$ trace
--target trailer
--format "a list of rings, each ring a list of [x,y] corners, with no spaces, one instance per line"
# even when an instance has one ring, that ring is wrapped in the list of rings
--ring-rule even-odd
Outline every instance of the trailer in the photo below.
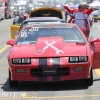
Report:
[[[5,15],[5,9],[4,5],[5,5],[3,1],[4,0],[0,0],[0,20],[4,19]]]
[[[11,18],[13,17],[13,13],[11,9],[11,4],[12,0],[3,0],[5,8],[5,17],[6,19]]]

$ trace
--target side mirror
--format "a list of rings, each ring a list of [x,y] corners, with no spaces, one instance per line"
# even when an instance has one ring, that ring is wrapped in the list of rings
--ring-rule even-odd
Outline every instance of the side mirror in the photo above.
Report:
[[[91,38],[90,41],[90,43],[99,42],[100,40],[99,38]]]
[[[6,44],[9,45],[13,46],[13,45],[15,41],[14,39],[10,39],[12,40],[8,40]]]

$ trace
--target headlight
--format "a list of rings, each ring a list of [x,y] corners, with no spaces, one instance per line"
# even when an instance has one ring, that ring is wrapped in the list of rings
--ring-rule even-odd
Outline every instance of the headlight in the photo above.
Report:
[[[71,62],[78,62],[78,57],[70,57],[69,60]]]
[[[86,56],[82,56],[80,57],[79,58],[79,62],[87,62],[88,61],[88,57]]]
[[[31,64],[31,59],[29,58],[13,58],[12,60],[12,64]]]
[[[21,64],[21,59],[17,58],[16,59],[12,59],[12,63],[15,64]]]
[[[83,62],[87,62],[88,61],[88,57],[86,56],[80,56],[78,57],[69,57],[69,63],[74,63]]]
[[[24,58],[23,60],[22,58],[22,63],[25,64],[30,64],[31,62],[32,61],[28,58]]]

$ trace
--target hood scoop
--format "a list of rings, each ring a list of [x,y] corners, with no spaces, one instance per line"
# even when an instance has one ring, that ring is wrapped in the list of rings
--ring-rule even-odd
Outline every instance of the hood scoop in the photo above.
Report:
[[[62,53],[64,54],[63,49],[64,43],[64,39],[61,37],[46,37],[44,38],[39,38],[37,41],[36,48],[37,54],[44,54],[42,53],[49,54],[47,53],[52,54],[54,51],[58,56],[61,52]]]

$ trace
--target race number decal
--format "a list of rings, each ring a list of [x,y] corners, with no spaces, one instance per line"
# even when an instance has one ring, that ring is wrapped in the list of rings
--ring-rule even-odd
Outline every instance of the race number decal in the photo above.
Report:
[[[29,29],[30,32],[35,31],[39,31],[39,27],[31,27],[33,28]]]
[[[21,37],[28,37],[27,32],[28,31],[24,31],[21,33]]]
[[[26,24],[31,25],[39,24],[41,22],[29,22]]]

